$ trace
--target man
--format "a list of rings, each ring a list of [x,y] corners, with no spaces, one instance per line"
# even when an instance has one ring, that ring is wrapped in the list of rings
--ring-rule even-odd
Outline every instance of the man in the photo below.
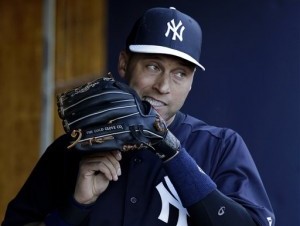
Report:
[[[146,148],[138,151],[123,153],[115,150],[105,153],[92,154],[82,159],[66,149],[70,139],[66,136],[60,137],[47,149],[18,195],[9,205],[2,225],[112,225],[144,226],[151,225],[162,226],[166,225],[233,226],[273,226],[275,222],[273,211],[258,172],[247,148],[241,137],[235,132],[229,129],[214,127],[179,111],[184,103],[192,85],[196,68],[205,69],[199,62],[202,36],[200,27],[194,19],[173,8],[154,8],[149,10],[137,21],[128,37],[125,50],[120,53],[118,67],[119,73],[137,93],[141,99],[149,102],[164,119],[172,137],[166,143],[174,146],[179,143],[178,148],[166,159],[162,160]],[[159,151],[165,151],[166,146]]]

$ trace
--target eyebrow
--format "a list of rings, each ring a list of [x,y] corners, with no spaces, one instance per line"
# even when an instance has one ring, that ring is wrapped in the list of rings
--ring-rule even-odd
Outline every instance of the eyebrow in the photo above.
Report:
[[[165,56],[169,58],[175,59],[180,65],[188,67],[193,69],[197,68],[195,67],[197,66],[192,63],[180,58],[179,57],[165,54],[141,54],[144,59],[148,59],[152,60],[150,59],[157,60],[163,60],[163,57],[160,56]]]

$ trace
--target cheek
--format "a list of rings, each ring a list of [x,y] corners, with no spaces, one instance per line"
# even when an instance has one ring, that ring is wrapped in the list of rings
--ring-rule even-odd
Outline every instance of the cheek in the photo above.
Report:
[[[129,86],[132,88],[141,96],[142,94],[143,93],[148,90],[151,89],[153,82],[152,80],[148,79],[145,77],[142,78],[137,76],[135,77],[131,77],[133,78],[129,80]]]
[[[179,95],[173,96],[176,97],[172,100],[174,100],[174,104],[178,110],[182,107],[185,101],[186,97],[186,95],[181,94]]]
[[[173,93],[173,97],[172,97],[174,104],[176,107],[176,108],[180,109],[184,103],[189,93],[190,89],[189,87],[187,88],[177,88]]]
[[[136,91],[140,98],[141,97],[142,97],[143,90],[147,89],[146,88],[146,84],[144,84],[142,80],[132,80],[129,82],[129,86]]]

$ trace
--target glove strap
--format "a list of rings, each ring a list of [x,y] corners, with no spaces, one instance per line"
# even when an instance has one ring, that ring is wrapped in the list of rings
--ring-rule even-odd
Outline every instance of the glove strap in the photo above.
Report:
[[[178,154],[180,149],[181,145],[178,139],[168,130],[165,139],[153,145],[154,148],[157,155],[161,158],[163,162],[166,162],[170,160]]]

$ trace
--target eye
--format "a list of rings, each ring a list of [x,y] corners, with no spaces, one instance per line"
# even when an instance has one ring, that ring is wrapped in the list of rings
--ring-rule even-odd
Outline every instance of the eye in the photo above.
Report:
[[[152,72],[159,72],[160,70],[160,68],[155,64],[148,64],[147,67],[148,70]]]
[[[181,71],[175,71],[177,72],[172,72],[173,77],[177,80],[181,80],[185,78],[187,75],[185,72]]]

